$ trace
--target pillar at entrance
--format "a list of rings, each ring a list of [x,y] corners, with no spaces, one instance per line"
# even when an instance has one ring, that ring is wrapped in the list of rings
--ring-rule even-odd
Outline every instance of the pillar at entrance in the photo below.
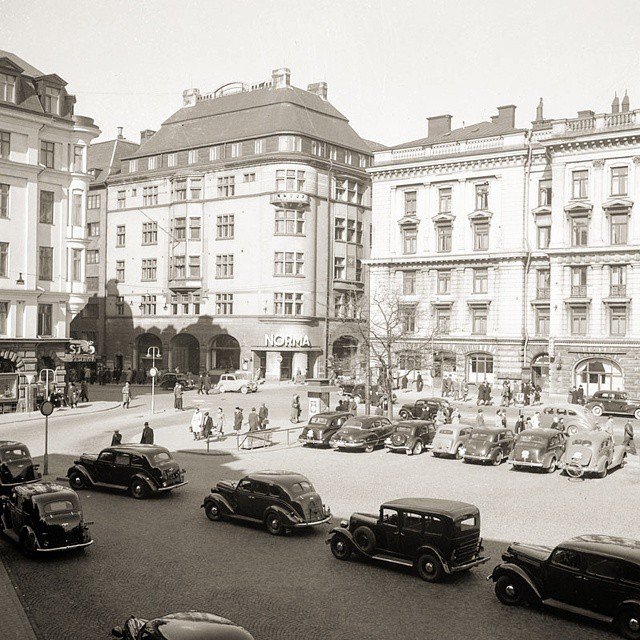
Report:
[[[292,374],[295,378],[299,371],[305,379],[308,375],[308,354],[304,352],[297,352],[293,354],[292,363]]]
[[[280,380],[281,370],[281,357],[280,352],[270,351],[266,353],[266,365],[265,378],[269,380]]]

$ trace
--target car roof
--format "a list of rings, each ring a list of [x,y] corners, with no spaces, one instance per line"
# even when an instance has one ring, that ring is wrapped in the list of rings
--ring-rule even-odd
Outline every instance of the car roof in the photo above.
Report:
[[[465,516],[478,514],[479,510],[475,505],[458,501],[428,498],[405,498],[386,502],[381,507],[397,508],[402,510],[406,510],[418,512],[427,512],[450,517],[454,519]]]
[[[415,402],[439,402],[447,403],[448,402],[446,399],[438,397],[432,396],[430,397],[424,397],[418,398]]]
[[[345,416],[353,416],[353,412],[339,411],[329,411],[325,412],[322,412],[315,414],[308,419],[311,419],[317,417],[322,417],[331,418]]]
[[[37,482],[39,483],[34,483],[16,486],[14,490],[19,497],[27,498],[48,495],[55,495],[55,497],[77,497],[75,491],[60,484],[49,482]]]
[[[473,429],[474,433],[478,433],[490,435],[494,435],[506,431],[510,431],[510,429],[502,427],[477,427]]]
[[[17,441],[7,440],[0,440],[0,447],[12,447],[19,446],[27,448],[25,444]]]
[[[640,563],[640,541],[621,537],[592,534],[571,538],[558,546],[576,551],[606,555],[613,558],[630,561],[636,563]]]
[[[433,425],[433,421],[429,420],[420,420],[416,419],[414,420],[408,419],[406,420],[401,420],[396,422],[394,426],[407,426],[411,427],[426,426]]]
[[[548,409],[570,409],[574,410],[579,414],[586,413],[590,413],[584,406],[567,402],[562,403],[551,403],[547,404],[540,408],[540,414],[549,413]]]
[[[536,435],[547,438],[550,438],[557,435],[561,433],[561,431],[557,429],[551,428],[530,428],[524,430],[517,435]]]
[[[296,472],[283,470],[266,470],[249,473],[245,478],[262,482],[286,486],[289,486],[298,482],[309,482],[308,478],[301,474]]]
[[[576,433],[571,439],[570,444],[572,444],[574,440],[588,439],[589,440],[596,443],[600,443],[606,439],[611,438],[610,434],[606,431],[602,431],[594,430],[595,431],[584,432],[584,431]]]
[[[139,444],[134,443],[130,444],[124,444],[105,448],[100,453],[107,451],[120,452],[124,453],[153,454],[163,452],[169,452],[168,449],[159,445],[151,444]]]
[[[156,630],[159,635],[167,640],[253,640],[252,636],[244,629],[238,626],[229,620],[209,613],[190,611],[190,612],[171,614],[148,622],[147,625]]]

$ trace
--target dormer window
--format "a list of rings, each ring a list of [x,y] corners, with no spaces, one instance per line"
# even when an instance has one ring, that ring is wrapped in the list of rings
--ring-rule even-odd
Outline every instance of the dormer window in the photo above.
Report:
[[[484,211],[488,210],[489,206],[488,200],[489,196],[489,186],[486,182],[482,184],[478,184],[475,186],[476,200],[476,204],[475,209],[478,211]]]
[[[45,112],[56,115],[60,115],[60,101],[61,97],[59,89],[52,87],[45,87],[44,104],[44,108]]]
[[[15,103],[16,99],[16,77],[12,75],[4,74],[0,73],[0,100]]]
[[[138,168],[138,164],[137,159],[135,159],[129,161],[129,173],[133,173],[137,172]]]

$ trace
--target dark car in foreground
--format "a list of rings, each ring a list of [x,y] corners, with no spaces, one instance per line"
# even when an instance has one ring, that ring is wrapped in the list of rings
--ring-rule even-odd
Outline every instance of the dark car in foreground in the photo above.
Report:
[[[450,423],[453,411],[453,408],[449,401],[445,399],[437,397],[425,397],[417,400],[411,403],[406,403],[402,405],[399,411],[400,418],[405,419],[434,419],[440,409],[444,413],[446,423]]]
[[[151,620],[142,619],[132,616],[127,620],[123,626],[114,627],[111,632],[112,637],[128,640],[253,640],[253,636],[249,632],[226,619],[212,614],[194,611],[189,611],[182,613],[171,614]]]
[[[349,450],[364,451],[368,453],[373,452],[376,447],[383,445],[386,438],[390,435],[393,430],[393,426],[391,422],[388,418],[381,416],[358,416],[348,419],[342,426],[330,439],[330,446],[336,450]]]
[[[521,432],[516,437],[514,447],[508,459],[514,470],[527,468],[544,470],[549,473],[554,473],[564,453],[567,439],[563,432],[553,429],[532,428]]]
[[[301,474],[287,471],[263,471],[249,474],[237,482],[226,480],[219,481],[201,505],[210,521],[217,521],[228,518],[262,523],[268,532],[273,535],[280,535],[288,531],[321,525],[329,521],[331,517],[329,509],[323,504],[322,500],[309,480]]]
[[[474,428],[467,442],[463,458],[464,462],[488,462],[498,467],[502,462],[508,458],[514,448],[515,440],[515,436],[511,430],[500,428],[487,427],[483,428]]]
[[[152,494],[164,493],[188,484],[184,477],[185,472],[172,457],[168,449],[157,445],[125,444],[104,449],[97,455],[84,453],[67,472],[70,486],[76,490],[95,487],[128,491],[132,497],[139,499],[145,498]]]
[[[489,557],[481,555],[483,549],[480,534],[480,511],[473,505],[456,501],[420,498],[408,498],[388,502],[381,505],[379,515],[354,513],[348,521],[342,521],[340,527],[332,530],[327,541],[334,556],[340,560],[348,560],[354,552],[371,559],[415,568],[421,579],[430,582],[439,582],[447,575],[465,571],[488,561]]]
[[[173,390],[178,381],[184,390],[192,390],[196,387],[192,380],[183,374],[177,374],[173,372],[165,372],[160,377],[157,384],[161,388],[167,390]]]
[[[603,535],[585,535],[565,541],[554,549],[542,546],[513,543],[502,556],[503,563],[496,566],[490,577],[495,582],[495,594],[504,605],[514,606],[528,604],[535,605],[540,604],[589,617],[593,619],[614,624],[622,635],[630,640],[640,640],[640,541]]]
[[[584,407],[589,410],[597,417],[604,415],[615,415],[628,416],[640,421],[640,399],[632,399],[625,391],[614,391],[597,391],[587,402]]]
[[[0,499],[0,531],[19,544],[21,551],[29,557],[40,553],[81,549],[93,544],[88,529],[88,523],[84,521],[79,499],[75,491],[56,483],[39,482],[33,484],[16,486],[9,497],[5,496]]]
[[[39,465],[33,463],[29,450],[24,444],[16,441],[0,441],[0,495],[10,493],[11,489],[15,486],[23,484],[36,482],[41,478],[41,474],[37,470]]]
[[[425,450],[430,448],[436,433],[436,429],[434,425],[433,421],[415,420],[404,420],[396,423],[391,434],[387,438],[384,443],[386,449],[391,452],[401,452],[410,455],[419,455]]]
[[[306,427],[303,428],[298,440],[303,446],[310,445],[330,447],[330,438],[337,432],[347,419],[354,417],[352,412],[325,412],[319,413],[311,417]]]

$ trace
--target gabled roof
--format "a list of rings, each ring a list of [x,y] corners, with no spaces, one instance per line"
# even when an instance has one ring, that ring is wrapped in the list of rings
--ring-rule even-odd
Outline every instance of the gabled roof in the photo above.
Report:
[[[96,169],[100,170],[93,179],[93,182],[103,182],[112,174],[119,170],[121,157],[133,153],[140,146],[136,143],[121,139],[116,139],[90,145],[88,152],[87,166],[89,170]]]
[[[366,139],[364,139],[364,141],[368,146],[372,153],[373,152],[387,150],[389,147],[381,143],[380,143]]]
[[[320,96],[298,88],[289,86],[282,88],[268,88],[236,93],[212,99],[199,100],[193,106],[183,107],[164,122],[159,130],[129,157],[141,157],[181,150],[284,133],[300,134],[369,154],[372,148],[350,126],[347,118]]]
[[[0,50],[0,59],[7,58],[16,65],[22,69],[22,73],[33,78],[37,78],[45,75],[44,73],[31,65],[21,58],[15,54],[11,52]]]

